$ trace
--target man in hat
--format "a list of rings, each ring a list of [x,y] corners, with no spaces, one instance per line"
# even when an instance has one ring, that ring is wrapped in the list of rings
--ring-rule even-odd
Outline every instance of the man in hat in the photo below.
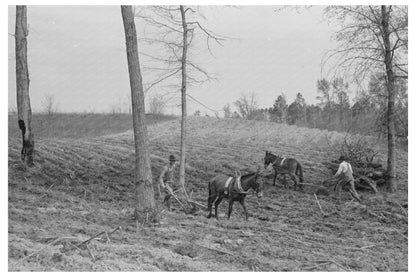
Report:
[[[173,179],[173,174],[176,167],[176,159],[174,155],[170,155],[169,158],[169,163],[166,164],[163,168],[159,178],[158,186],[156,194],[157,199],[161,196],[161,187],[165,190],[166,194],[163,203],[167,204],[168,209],[170,209],[171,199],[171,192],[173,192],[176,188],[176,186]]]
[[[352,168],[350,164],[350,163],[347,162],[347,158],[345,156],[341,156],[339,160],[342,163],[340,163],[338,171],[336,173],[333,178],[337,178],[337,183],[335,187],[336,193],[339,201],[341,198],[341,191],[344,186],[346,186],[350,193],[356,200],[360,202],[361,200],[358,194],[355,189],[353,174]]]

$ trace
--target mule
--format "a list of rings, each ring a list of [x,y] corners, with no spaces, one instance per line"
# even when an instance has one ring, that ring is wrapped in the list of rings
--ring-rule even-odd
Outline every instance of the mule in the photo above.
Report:
[[[214,177],[209,181],[208,186],[209,191],[208,204],[208,209],[209,213],[207,218],[212,218],[212,205],[215,200],[215,217],[218,221],[218,207],[224,198],[227,198],[229,201],[228,214],[228,221],[231,215],[234,201],[238,201],[240,203],[244,210],[246,220],[248,220],[248,215],[244,200],[250,189],[254,190],[258,198],[261,198],[263,195],[263,177],[259,174],[259,170],[256,171],[258,172],[246,174],[241,176],[241,185],[239,185],[235,177],[231,177],[224,175],[218,175]],[[233,178],[230,180],[228,179]]]
[[[303,172],[301,164],[297,160],[293,158],[284,158],[280,156],[275,155],[268,151],[267,150],[264,159],[264,166],[265,170],[271,163],[275,172],[273,183],[275,185],[277,174],[284,174],[285,178],[284,185],[286,189],[286,175],[290,175],[288,176],[293,180],[295,191],[299,185],[300,190],[303,190]],[[295,174],[299,179],[299,184],[296,179]]]

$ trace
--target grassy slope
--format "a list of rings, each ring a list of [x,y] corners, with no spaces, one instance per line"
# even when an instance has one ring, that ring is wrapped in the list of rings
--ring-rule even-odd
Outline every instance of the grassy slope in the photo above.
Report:
[[[54,138],[76,138],[95,137],[115,133],[123,132],[133,128],[131,115],[127,114],[66,114],[58,113],[49,115],[43,114],[34,114],[32,118],[32,129],[34,130],[35,138],[39,137],[43,138],[47,137]],[[15,137],[20,136],[20,131],[17,122],[17,115],[12,115],[8,117],[9,131],[9,137]],[[147,115],[146,119],[149,125],[159,122],[174,118],[172,116],[158,115]]]
[[[259,201],[249,194],[247,204],[251,217],[249,222],[244,222],[241,207],[236,205],[230,221],[205,219],[206,211],[200,211],[193,215],[164,211],[162,223],[152,228],[137,226],[132,218],[133,188],[132,184],[134,159],[132,131],[80,139],[66,138],[37,138],[36,166],[31,169],[25,168],[19,160],[20,140],[16,138],[9,138],[9,270],[56,270],[75,271],[98,270],[104,271],[155,270],[207,271],[248,270],[284,271],[325,270],[407,270],[407,218],[402,216],[405,212],[399,204],[407,204],[407,153],[398,153],[400,192],[393,196],[383,192],[378,195],[365,193],[362,205],[347,201],[339,205],[330,198],[320,197],[320,202],[325,212],[335,212],[327,217],[322,217],[311,190],[302,193],[280,187],[267,187],[265,197]],[[306,182],[318,183],[329,174],[321,162],[330,159],[325,151],[328,142],[341,137],[339,133],[261,122],[205,118],[189,118],[187,161],[187,186],[193,189],[194,198],[205,203],[207,195],[206,186],[208,179],[218,173],[230,174],[234,168],[255,167],[260,164],[266,149],[299,159],[303,164]],[[149,125],[153,176],[157,176],[164,160],[170,153],[178,154],[180,133],[177,119]],[[110,231],[119,226],[123,229],[111,235],[109,243],[103,238],[89,243],[89,250],[72,246],[102,231]],[[227,206],[224,202],[220,207],[221,213],[225,213]],[[67,125],[68,134],[77,130]],[[60,241],[52,243],[57,237]]]

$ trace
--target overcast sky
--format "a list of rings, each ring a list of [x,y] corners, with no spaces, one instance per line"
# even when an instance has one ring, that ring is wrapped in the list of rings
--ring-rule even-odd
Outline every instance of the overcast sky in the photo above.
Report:
[[[256,93],[259,107],[270,107],[279,94],[285,93],[290,103],[298,92],[302,93],[308,103],[316,103],[316,82],[321,77],[321,60],[324,53],[336,45],[331,40],[331,30],[322,15],[322,6],[300,11],[293,9],[277,11],[278,7],[268,6],[245,6],[243,7],[217,7],[205,10],[210,29],[219,34],[235,38],[224,42],[223,47],[213,47],[213,56],[203,49],[199,49],[197,58],[203,68],[216,75],[218,80],[201,85],[189,87],[189,94],[212,109],[219,110],[227,103],[231,104],[243,94]],[[119,6],[28,6],[28,21],[29,25],[28,52],[30,79],[30,95],[33,110],[38,111],[42,109],[42,102],[46,95],[53,95],[61,111],[90,111],[101,112],[126,103],[130,91],[128,77],[123,25]],[[14,107],[16,102],[15,85],[14,38],[10,35],[8,40],[9,50],[9,95],[9,107]],[[14,33],[15,7],[9,5],[9,33]],[[199,110],[212,114],[209,110],[189,99],[189,113]],[[178,113],[179,109],[170,106],[168,113]],[[156,88],[150,91],[150,95],[162,91]]]

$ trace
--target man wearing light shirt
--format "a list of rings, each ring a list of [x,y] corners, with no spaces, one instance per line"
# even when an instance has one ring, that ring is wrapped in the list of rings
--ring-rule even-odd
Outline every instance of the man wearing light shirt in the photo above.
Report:
[[[361,200],[358,194],[355,189],[353,174],[352,168],[350,164],[344,156],[341,156],[339,160],[341,161],[339,168],[334,177],[338,179],[337,184],[335,187],[336,193],[338,197],[339,201],[341,198],[341,191],[344,186],[346,186],[350,193],[356,200],[360,202]]]

